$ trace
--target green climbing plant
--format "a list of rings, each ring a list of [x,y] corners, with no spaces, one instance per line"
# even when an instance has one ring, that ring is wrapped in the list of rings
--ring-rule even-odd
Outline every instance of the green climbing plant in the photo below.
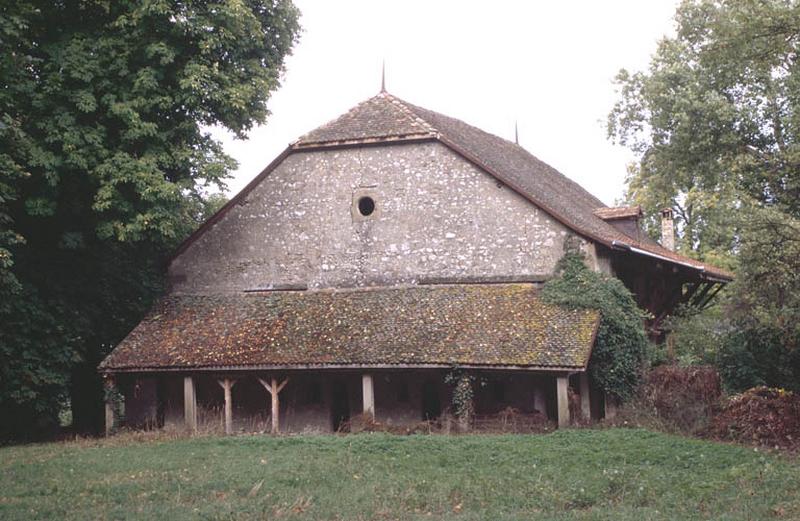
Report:
[[[450,372],[445,375],[445,383],[453,386],[452,401],[452,408],[453,412],[458,419],[463,422],[468,422],[470,418],[474,415],[474,405],[473,401],[474,395],[474,390],[473,385],[475,381],[475,376],[470,374],[459,368],[453,368]]]
[[[632,397],[640,382],[649,344],[644,328],[645,312],[638,308],[632,295],[619,279],[590,270],[586,265],[583,255],[577,251],[568,251],[559,262],[556,269],[557,277],[547,282],[542,288],[541,297],[546,302],[570,308],[591,308],[601,311],[601,319],[588,370],[591,380],[596,387],[622,400]]]

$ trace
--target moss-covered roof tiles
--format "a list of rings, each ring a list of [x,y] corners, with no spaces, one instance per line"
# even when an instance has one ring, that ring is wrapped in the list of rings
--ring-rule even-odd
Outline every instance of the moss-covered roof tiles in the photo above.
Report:
[[[207,296],[168,296],[161,300],[142,321],[101,364],[100,371],[149,370],[190,368],[283,366],[424,366],[431,365],[520,366],[534,368],[564,368],[583,369],[588,362],[600,314],[592,310],[570,310],[543,303],[535,295],[535,287],[530,284],[487,284],[476,285],[417,286],[398,288],[302,292],[271,292]]]

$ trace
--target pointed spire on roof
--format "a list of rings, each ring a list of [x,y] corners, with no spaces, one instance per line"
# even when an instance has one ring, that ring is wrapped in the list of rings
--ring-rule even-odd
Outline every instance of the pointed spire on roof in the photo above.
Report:
[[[383,60],[382,65],[381,84],[381,88],[380,92],[383,93],[387,92],[386,91],[385,76],[385,60]]]
[[[515,144],[519,145],[518,123],[515,119]]]

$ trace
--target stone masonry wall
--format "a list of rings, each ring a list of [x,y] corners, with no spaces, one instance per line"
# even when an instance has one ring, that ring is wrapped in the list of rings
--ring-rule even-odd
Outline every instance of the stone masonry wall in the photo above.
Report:
[[[169,269],[173,293],[218,293],[299,285],[311,288],[412,284],[431,278],[533,277],[550,275],[563,252],[563,241],[569,230],[510,189],[439,143],[428,143],[304,152],[291,154],[234,208],[174,260]],[[367,218],[358,213],[358,199],[365,196],[373,198],[376,210]]]

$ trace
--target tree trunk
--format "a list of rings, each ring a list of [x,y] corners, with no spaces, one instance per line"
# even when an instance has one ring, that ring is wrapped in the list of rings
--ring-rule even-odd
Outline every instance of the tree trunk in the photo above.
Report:
[[[104,392],[102,378],[98,373],[95,364],[89,362],[76,365],[71,372],[70,395],[72,418],[72,428],[76,433],[87,434],[100,434],[104,428]]]

